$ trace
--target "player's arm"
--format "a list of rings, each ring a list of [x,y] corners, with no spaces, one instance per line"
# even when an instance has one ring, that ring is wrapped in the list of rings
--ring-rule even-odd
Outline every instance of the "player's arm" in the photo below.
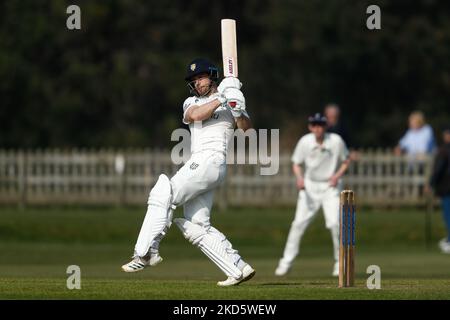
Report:
[[[336,178],[338,179],[342,177],[345,173],[349,166],[351,161],[350,157],[349,157],[341,163],[340,167],[336,173],[335,174]]]
[[[184,119],[186,123],[189,123],[197,121],[202,121],[210,118],[216,109],[223,103],[218,100],[220,99],[215,99],[207,103],[200,105],[193,105],[188,108],[185,115],[185,119]]]
[[[303,167],[300,165],[304,164],[305,159],[305,155],[307,151],[305,147],[304,138],[303,138],[298,141],[298,142],[294,150],[293,154],[291,158],[292,164],[292,169],[294,174],[296,178],[296,184],[298,189],[300,190],[304,189],[305,185],[304,184],[304,176]]]
[[[336,186],[340,178],[344,175],[350,164],[351,160],[351,158],[349,157],[343,161],[340,166],[336,173],[330,178],[330,182],[329,180],[331,186]]]
[[[335,187],[337,184],[340,178],[344,175],[350,164],[352,159],[349,153],[344,141],[340,138],[339,137],[338,155],[338,159],[340,159],[341,163],[338,170],[336,172],[329,180],[329,182],[330,186]]]
[[[292,169],[294,174],[296,178],[296,183],[297,187],[299,190],[304,189],[304,179],[303,170],[300,164],[294,163],[293,162]]]

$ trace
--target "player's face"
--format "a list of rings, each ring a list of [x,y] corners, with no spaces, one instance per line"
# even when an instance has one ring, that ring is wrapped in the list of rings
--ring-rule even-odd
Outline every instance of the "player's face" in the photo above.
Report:
[[[194,76],[192,79],[195,88],[199,95],[202,96],[206,94],[210,89],[211,83],[211,81],[208,75],[206,74],[199,74],[201,75]]]
[[[316,139],[323,139],[324,135],[326,131],[326,125],[320,124],[310,124],[309,127],[310,132],[311,132],[315,135]]]

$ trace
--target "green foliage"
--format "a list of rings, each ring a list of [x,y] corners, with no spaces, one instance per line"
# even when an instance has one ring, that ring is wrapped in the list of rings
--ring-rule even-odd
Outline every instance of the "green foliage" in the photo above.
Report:
[[[0,3],[0,95],[1,147],[90,147],[169,146],[169,133],[181,124],[181,106],[188,93],[183,78],[186,64],[196,56],[208,57],[221,66],[220,33],[220,18],[229,17],[238,19],[238,43],[240,75],[251,115],[257,128],[279,128],[285,145],[291,146],[305,130],[305,116],[321,109],[326,102],[335,101],[341,105],[356,142],[359,146],[393,146],[404,132],[408,113],[414,109],[422,109],[436,130],[450,120],[446,98],[450,93],[449,59],[450,53],[450,11],[444,0],[395,1],[391,0],[365,1],[294,1],[258,0],[220,2],[188,1],[143,1],[137,0],[77,1],[82,13],[82,30],[69,32],[66,27],[66,8],[72,1],[49,0],[44,2],[11,0]],[[370,31],[365,27],[367,5],[377,3],[382,9],[382,30]]]

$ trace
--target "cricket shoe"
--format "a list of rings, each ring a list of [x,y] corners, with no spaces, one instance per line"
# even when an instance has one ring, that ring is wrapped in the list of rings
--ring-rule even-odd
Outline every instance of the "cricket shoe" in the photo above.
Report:
[[[439,246],[442,252],[448,254],[450,254],[450,243],[447,238],[445,238],[439,241]]]
[[[137,272],[142,270],[147,266],[154,266],[158,264],[163,260],[161,256],[157,253],[151,253],[153,254],[142,257],[137,256],[133,257],[132,261],[126,264],[121,267],[124,272]]]
[[[332,273],[333,278],[334,277],[338,277],[339,275],[339,262],[335,262]]]
[[[287,274],[290,270],[290,266],[288,266],[284,264],[279,264],[275,271],[275,275],[278,276],[283,276]]]
[[[217,285],[222,287],[231,286],[237,285],[243,282],[250,280],[255,274],[256,273],[254,269],[248,264],[246,264],[242,270],[242,275],[241,277],[237,279],[233,277],[228,277],[226,280],[217,282]]]

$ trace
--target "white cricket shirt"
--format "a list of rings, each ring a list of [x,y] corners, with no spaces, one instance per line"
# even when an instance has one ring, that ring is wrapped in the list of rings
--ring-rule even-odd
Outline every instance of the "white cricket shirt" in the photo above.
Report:
[[[225,154],[227,149],[229,140],[232,136],[234,131],[235,120],[230,110],[224,105],[217,108],[209,119],[202,121],[198,121],[189,123],[189,127],[191,132],[191,153],[207,150],[219,151]],[[188,124],[185,119],[186,113],[189,108],[194,105],[201,105],[210,102],[218,97],[214,94],[208,97],[199,97],[193,96],[186,99],[183,105],[183,123]]]
[[[329,180],[333,174],[337,171],[338,167],[348,156],[348,151],[345,143],[339,135],[332,133],[325,133],[324,140],[321,145],[316,142],[316,139],[313,133],[310,133],[305,135],[298,141],[291,159],[294,164],[305,164],[305,169],[304,178],[313,181],[324,182]]]

